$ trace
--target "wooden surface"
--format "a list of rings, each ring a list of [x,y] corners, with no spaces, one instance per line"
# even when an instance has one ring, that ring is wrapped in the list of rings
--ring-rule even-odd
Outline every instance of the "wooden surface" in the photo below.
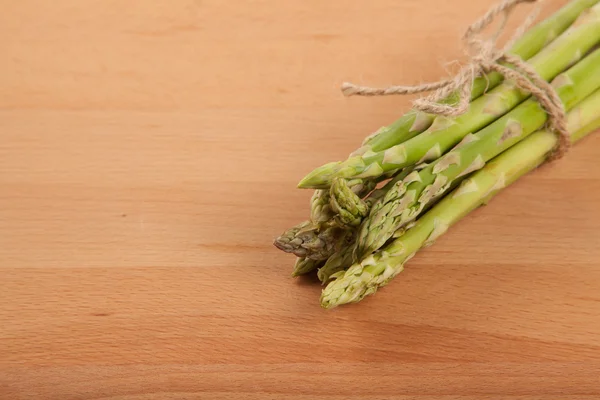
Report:
[[[329,399],[599,399],[600,391],[600,134],[585,140],[563,160],[531,174],[451,230],[432,247],[420,253],[393,283],[361,304],[326,312],[317,305],[320,288],[312,279],[291,280],[292,257],[277,251],[270,243],[281,231],[306,217],[310,192],[295,190],[295,184],[311,167],[347,156],[366,135],[408,110],[411,98],[343,99],[338,88],[343,80],[379,85],[430,80],[444,75],[444,64],[461,54],[459,37],[466,25],[492,5],[492,0],[478,2],[431,0],[287,0],[158,0],[148,1],[103,0],[1,1],[0,35],[0,399]],[[545,16],[563,2],[550,1]]]

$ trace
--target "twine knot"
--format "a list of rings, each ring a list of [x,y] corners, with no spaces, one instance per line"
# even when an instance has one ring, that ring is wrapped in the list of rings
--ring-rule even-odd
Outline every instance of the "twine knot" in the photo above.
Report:
[[[555,89],[547,82],[528,64],[519,57],[508,53],[508,49],[519,39],[534,21],[540,10],[539,4],[545,0],[505,0],[488,10],[486,14],[469,26],[463,35],[463,39],[470,62],[460,70],[454,78],[411,86],[390,86],[386,88],[376,88],[348,83],[343,83],[341,90],[345,96],[359,95],[364,96],[404,95],[433,92],[428,96],[414,100],[413,105],[416,110],[435,115],[450,116],[460,116],[468,110],[474,81],[476,77],[495,71],[514,82],[516,86],[531,93],[539,102],[549,116],[549,127],[559,135],[558,145],[550,158],[555,159],[562,157],[570,147],[570,137],[566,124],[566,117],[564,107]],[[496,43],[505,26],[510,15],[517,6],[523,3],[537,3],[538,5],[515,31],[505,46],[501,49],[496,48]],[[484,39],[478,37],[482,30],[492,23],[500,14],[503,18],[499,27],[490,38]],[[441,104],[442,100],[455,93],[459,96],[456,104]],[[501,64],[511,64],[512,69]]]

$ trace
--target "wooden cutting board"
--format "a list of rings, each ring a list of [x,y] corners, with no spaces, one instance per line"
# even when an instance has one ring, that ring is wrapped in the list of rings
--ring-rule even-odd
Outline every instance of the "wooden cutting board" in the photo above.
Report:
[[[379,85],[435,80],[456,66],[449,63],[462,54],[459,38],[466,26],[488,9],[494,1],[334,0],[159,0],[147,1],[87,0],[1,1],[0,40],[0,399],[329,399],[600,399],[600,134],[585,139],[564,160],[541,167],[464,220],[412,260],[394,282],[360,304],[327,311],[318,306],[321,287],[312,279],[291,279],[292,257],[274,249],[272,238],[307,217],[310,192],[294,189],[301,176],[320,164],[345,157],[368,134],[407,111],[414,97],[344,98],[338,90],[342,81]],[[542,14],[547,15],[565,2],[549,1]]]

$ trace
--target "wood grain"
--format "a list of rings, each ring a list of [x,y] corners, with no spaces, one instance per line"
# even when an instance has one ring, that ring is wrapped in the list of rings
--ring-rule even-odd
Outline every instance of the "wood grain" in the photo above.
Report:
[[[360,304],[327,312],[318,307],[319,286],[311,278],[294,280],[290,276],[293,259],[270,245],[274,236],[307,216],[309,192],[294,189],[296,183],[311,167],[347,156],[368,133],[388,123],[409,107],[411,98],[342,98],[338,86],[345,80],[377,85],[425,81],[444,75],[444,64],[461,54],[458,38],[466,25],[487,9],[494,1],[390,0],[365,1],[319,0],[158,0],[139,2],[116,0],[2,1],[0,17],[0,269],[0,399],[282,399],[599,399],[600,395],[600,174],[600,134],[584,140],[562,161],[541,167],[451,230],[432,247],[421,252],[391,285]],[[564,2],[551,0],[544,10],[545,16]]]

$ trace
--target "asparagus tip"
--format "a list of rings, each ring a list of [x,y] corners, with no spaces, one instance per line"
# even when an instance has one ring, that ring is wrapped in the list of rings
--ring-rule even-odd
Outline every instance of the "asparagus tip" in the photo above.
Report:
[[[281,236],[273,240],[273,245],[280,250],[284,251],[285,252],[289,252],[290,249],[288,244],[283,240]]]
[[[298,184],[298,188],[311,189],[319,189],[328,188],[330,179],[335,173],[339,167],[342,162],[334,162],[328,163],[317,168],[304,177]]]

